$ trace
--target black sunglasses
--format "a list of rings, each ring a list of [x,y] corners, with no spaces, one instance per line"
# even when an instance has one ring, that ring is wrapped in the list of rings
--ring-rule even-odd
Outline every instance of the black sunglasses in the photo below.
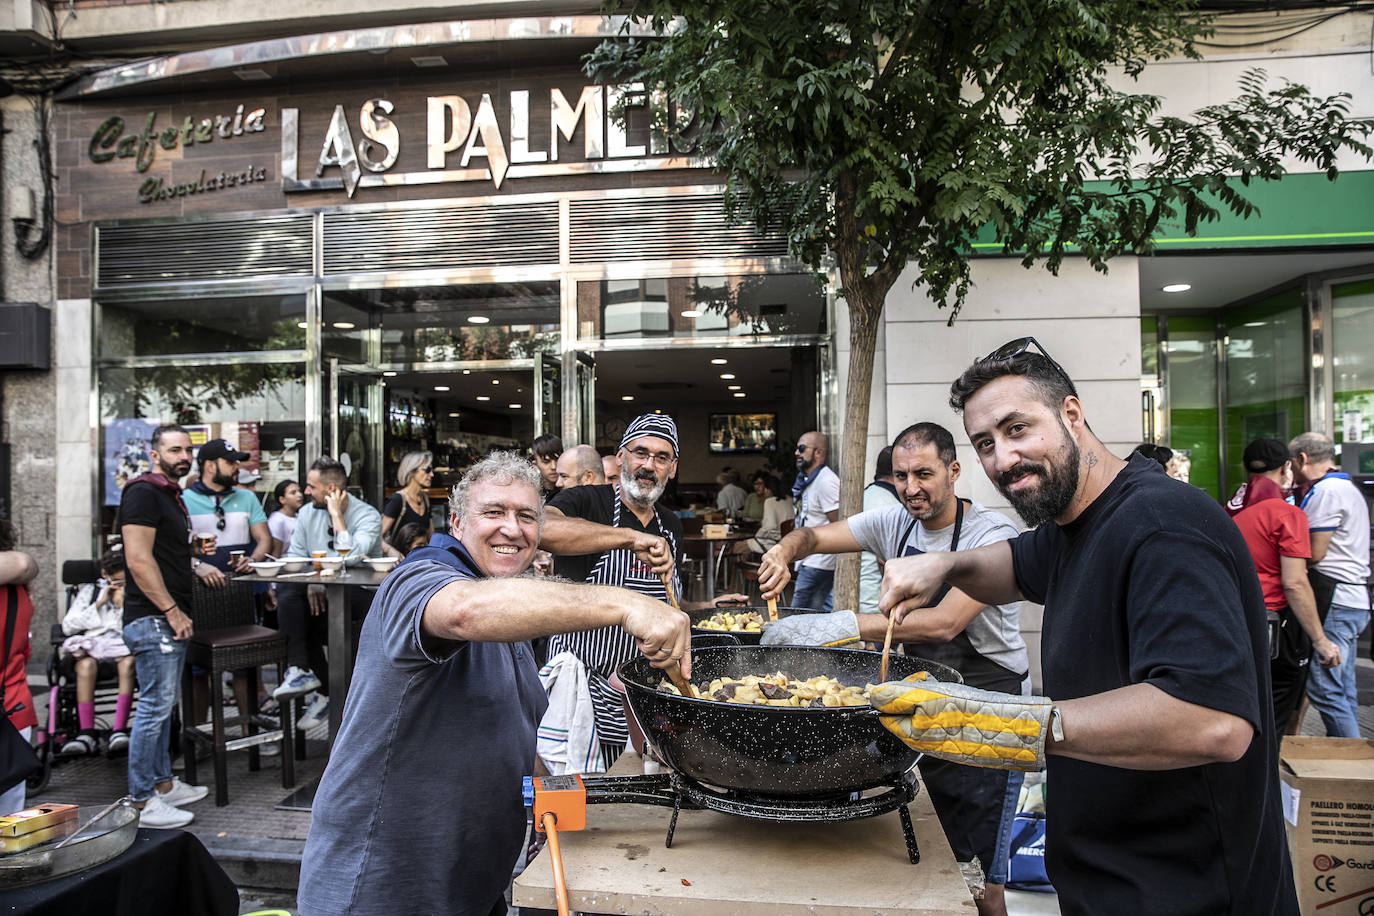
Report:
[[[1041,344],[1033,337],[1024,337],[1010,341],[996,349],[978,362],[1007,362],[1029,351],[1030,347],[1034,346],[1039,353],[1062,378],[1068,386],[1071,394],[1077,398],[1076,387],[1068,374],[1059,363],[1052,358]]]
[[[226,527],[225,511],[221,504],[217,500],[214,510],[217,517],[216,528],[220,531],[224,531]]]
[[[418,470],[423,473],[432,473],[434,469],[432,465],[431,466],[427,466],[419,468]]]
[[[335,544],[334,540],[335,532],[331,524],[327,529],[327,532],[329,539],[327,543],[327,549],[331,550],[335,549]]]

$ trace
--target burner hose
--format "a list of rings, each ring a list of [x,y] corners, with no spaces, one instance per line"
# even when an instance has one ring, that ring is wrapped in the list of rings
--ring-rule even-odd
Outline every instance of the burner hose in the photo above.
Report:
[[[545,813],[542,818],[542,825],[548,839],[548,849],[550,856],[558,916],[569,916],[570,908],[556,824],[556,817],[552,811]]]

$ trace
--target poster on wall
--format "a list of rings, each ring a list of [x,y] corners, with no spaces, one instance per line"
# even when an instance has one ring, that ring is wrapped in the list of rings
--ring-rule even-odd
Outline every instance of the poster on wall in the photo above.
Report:
[[[261,458],[260,449],[260,425],[258,421],[226,421],[221,423],[218,438],[223,438],[240,451],[248,453],[250,457],[241,464],[241,468],[260,473]]]
[[[1356,409],[1343,411],[1343,442],[1356,443],[1363,441],[1362,436],[1363,419],[1361,410]]]
[[[104,506],[117,506],[120,501],[123,487],[130,480],[152,469],[149,447],[152,433],[158,426],[158,422],[135,418],[120,418],[107,423],[104,432]]]

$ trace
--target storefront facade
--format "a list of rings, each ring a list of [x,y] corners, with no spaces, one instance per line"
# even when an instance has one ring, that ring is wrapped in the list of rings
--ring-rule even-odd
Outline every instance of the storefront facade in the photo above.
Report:
[[[192,91],[188,74],[166,87],[155,69],[97,75],[70,92],[57,108],[63,214],[69,218],[59,282],[68,320],[87,310],[91,329],[90,414],[97,459],[89,490],[86,543],[109,533],[122,482],[144,467],[147,435],[159,423],[181,421],[198,440],[224,436],[252,453],[261,493],[302,473],[319,454],[346,456],[356,493],[380,505],[406,452],[431,451],[440,486],[491,447],[525,448],[543,432],[612,449],[626,421],[645,409],[672,412],[683,429],[682,483],[709,485],[726,464],[746,473],[777,460],[776,443],[792,441],[831,409],[833,298],[806,270],[786,257],[785,241],[727,223],[718,176],[650,130],[645,95],[635,87],[593,86],[574,64],[590,39],[544,42],[540,65],[428,75],[418,66],[381,68],[388,75],[305,80],[275,94],[222,88]],[[297,49],[266,43],[223,55],[311,62]],[[502,47],[496,29],[476,29],[487,37],[459,48],[481,59]],[[244,67],[206,59],[207,75],[230,79]],[[629,125],[622,130],[610,111],[628,102]],[[540,44],[527,21],[518,46]]]

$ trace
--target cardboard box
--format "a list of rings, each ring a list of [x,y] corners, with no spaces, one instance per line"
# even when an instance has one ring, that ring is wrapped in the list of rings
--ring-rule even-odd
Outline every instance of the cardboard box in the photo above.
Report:
[[[1301,911],[1306,916],[1366,916],[1374,912],[1374,740],[1297,737],[1283,737],[1280,754],[1281,792],[1289,845]]]

